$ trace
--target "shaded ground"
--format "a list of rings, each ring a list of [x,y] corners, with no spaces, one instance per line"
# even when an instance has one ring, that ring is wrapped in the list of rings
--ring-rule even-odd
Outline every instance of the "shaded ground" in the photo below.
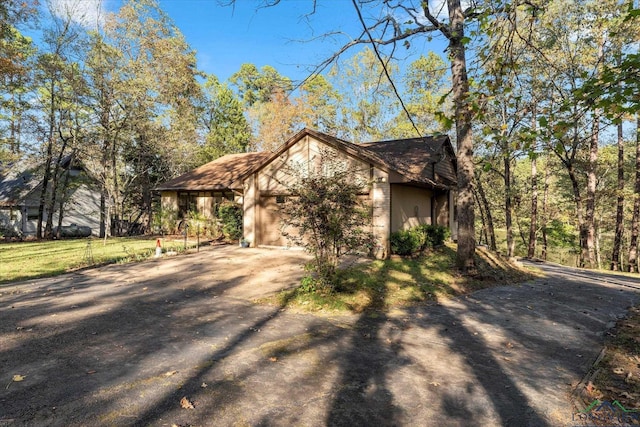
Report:
[[[628,424],[640,425],[640,306],[636,306],[630,310],[627,316],[617,322],[615,327],[606,333],[605,347],[589,375],[585,380],[579,395],[585,408],[596,400],[613,403],[617,402],[621,405],[615,412],[624,411],[623,417]],[[608,418],[606,424],[612,424]]]
[[[549,277],[531,283],[482,290],[465,297],[401,311],[336,317],[319,317],[291,312],[280,307],[255,305],[250,300],[295,284],[302,273],[297,265],[306,255],[298,252],[218,247],[197,254],[132,265],[115,266],[0,287],[0,425],[373,425],[548,426],[576,424],[570,393],[588,371],[603,344],[603,335],[631,304],[640,302],[640,280],[543,265]],[[180,402],[186,396],[195,409],[183,409]],[[24,376],[23,381],[12,382],[14,375]]]

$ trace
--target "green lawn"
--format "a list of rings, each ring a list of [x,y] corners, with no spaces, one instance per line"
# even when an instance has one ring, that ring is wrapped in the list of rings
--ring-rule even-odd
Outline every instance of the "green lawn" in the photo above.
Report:
[[[57,275],[79,268],[95,265],[132,261],[149,258],[155,254],[156,238],[139,238],[108,238],[106,242],[102,239],[78,239],[30,242],[0,243],[0,283]],[[184,241],[178,240],[172,241],[163,239],[163,249],[183,250]]]
[[[397,308],[422,304],[444,298],[465,294],[479,289],[501,285],[518,283],[535,277],[536,273],[516,266],[488,251],[478,248],[476,254],[477,274],[471,277],[460,275],[455,267],[456,249],[455,244],[449,244],[416,258],[397,258],[386,260],[374,260],[339,272],[339,284],[335,292],[325,294],[318,292],[305,292],[302,287],[282,292],[263,301],[306,311],[334,313],[341,312],[387,311]]]

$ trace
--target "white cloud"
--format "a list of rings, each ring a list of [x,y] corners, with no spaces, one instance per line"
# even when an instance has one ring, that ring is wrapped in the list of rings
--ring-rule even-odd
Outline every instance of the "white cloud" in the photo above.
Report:
[[[106,14],[105,1],[101,0],[50,0],[50,5],[52,13],[58,17],[64,19],[70,18],[74,22],[88,28],[97,28],[103,25]]]

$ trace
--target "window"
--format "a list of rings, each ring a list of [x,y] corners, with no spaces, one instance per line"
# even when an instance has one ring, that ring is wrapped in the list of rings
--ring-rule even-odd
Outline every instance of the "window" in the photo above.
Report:
[[[38,213],[38,208],[28,208],[27,211],[27,220],[31,221],[33,220],[37,220],[39,216]],[[44,214],[43,212],[43,216],[44,218]]]
[[[178,192],[178,211],[179,217],[184,218],[189,212],[194,211],[198,212],[198,192]]]

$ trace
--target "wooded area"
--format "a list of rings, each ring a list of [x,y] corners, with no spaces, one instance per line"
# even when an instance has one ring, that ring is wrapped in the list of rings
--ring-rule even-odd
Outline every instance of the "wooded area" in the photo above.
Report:
[[[356,143],[455,132],[458,161],[458,264],[462,269],[473,268],[473,253],[477,242],[510,256],[528,255],[586,267],[638,271],[638,239],[640,232],[640,8],[635,0],[591,0],[432,2],[374,2],[353,0],[364,31],[320,65],[302,82],[293,81],[270,65],[244,64],[227,82],[199,71],[194,52],[156,0],[124,1],[118,12],[107,16],[102,27],[89,29],[56,10],[46,16],[36,1],[10,0],[0,3],[0,175],[26,161],[41,165],[42,187],[38,212],[37,236],[52,236],[54,211],[64,212],[66,179],[61,164],[69,158],[83,165],[99,185],[103,236],[108,218],[141,226],[151,232],[155,185],[227,153],[275,149],[302,127],[310,127]],[[411,45],[440,35],[448,42],[447,58],[427,50],[408,63],[398,60]],[[45,38],[37,45],[23,33],[39,22]],[[274,0],[272,7],[288,7]]]

